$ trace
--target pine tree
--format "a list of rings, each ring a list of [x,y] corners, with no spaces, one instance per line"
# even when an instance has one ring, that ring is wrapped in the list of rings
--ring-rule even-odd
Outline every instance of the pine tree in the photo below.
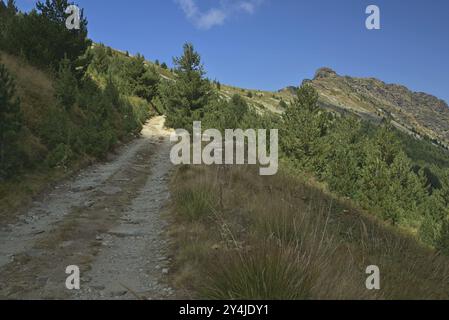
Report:
[[[435,190],[431,196],[426,207],[426,211],[425,220],[420,230],[420,236],[429,244],[433,245],[442,252],[449,254],[449,168],[443,171],[440,177],[441,183],[441,187]],[[434,228],[429,230],[427,220],[434,221]],[[433,231],[430,234],[429,231]]]
[[[147,69],[138,77],[136,86],[134,90],[134,94],[140,97],[145,99],[150,102],[156,95],[157,93],[159,81],[160,81],[159,76],[153,66]]]
[[[381,126],[380,130],[377,130],[374,139],[376,146],[380,152],[380,160],[384,162],[388,165],[390,165],[393,163],[394,159],[399,152],[400,148],[399,142],[396,138],[394,134],[394,129],[389,120]]]
[[[326,132],[328,124],[328,120],[326,116],[320,109],[318,105],[318,94],[314,88],[308,84],[304,84],[297,92],[297,96],[292,104],[288,107],[283,115],[283,125],[281,129],[282,140],[281,141],[282,150],[286,155],[295,159],[303,166],[313,170],[318,150],[319,138],[323,137]]]
[[[402,222],[405,224],[418,219],[425,200],[426,192],[425,179],[423,174],[419,171],[418,175],[413,172],[412,165],[410,160],[402,150],[395,157],[389,169],[389,175],[388,179],[389,183],[388,196],[391,200],[395,202],[395,210],[385,211],[386,218],[391,220],[395,224]]]
[[[110,64],[110,60],[111,56],[108,55],[108,51],[105,47],[103,44],[96,46],[89,51],[92,55],[91,67],[98,73],[103,75],[107,73]]]
[[[35,10],[20,16],[7,33],[6,40],[8,44],[8,51],[17,54],[21,54],[32,63],[44,67],[50,67],[54,70],[58,69],[59,63],[63,58],[67,58],[73,63],[81,56],[85,53],[91,42],[87,37],[87,20],[83,17],[83,12],[81,9],[80,25],[80,29],[67,30],[65,23],[68,16],[65,12],[66,8],[70,5],[68,0],[47,0],[44,2],[38,2]]]
[[[149,101],[155,96],[157,92],[157,88],[159,81],[159,77],[155,69],[151,67],[147,68],[145,65],[145,59],[141,54],[137,54],[135,58],[131,59],[127,66],[126,71],[126,76],[128,80],[130,87],[129,94],[136,95]]]
[[[20,165],[20,158],[18,154],[18,146],[17,144],[18,136],[22,126],[22,119],[19,100],[15,96],[15,83],[3,64],[0,64],[0,179],[2,178],[9,177]]]
[[[55,89],[56,97],[60,105],[67,110],[71,110],[77,99],[77,95],[78,89],[77,81],[72,71],[72,68],[69,59],[63,59],[60,63],[58,72],[57,76],[57,80],[55,83]]]
[[[8,11],[13,15],[17,13],[18,11],[16,4],[16,1],[14,0],[8,0],[7,2],[7,6],[6,6]]]
[[[240,95],[236,94],[232,96],[232,97],[228,104],[229,104],[228,119],[229,117],[228,124],[228,128],[235,129],[240,128],[240,124],[244,116],[248,113],[249,109],[248,105],[244,99],[240,96]]]
[[[9,16],[10,17],[15,15],[18,11],[15,0],[8,0],[6,4],[1,0],[0,1],[0,16],[3,17]]]
[[[8,0],[6,5],[2,0],[0,0],[0,48],[4,49],[8,49],[8,34],[10,33],[11,25],[15,23],[16,15],[18,11],[14,0]]]
[[[448,216],[443,220],[439,236],[437,243],[437,249],[438,249],[444,253],[449,255],[449,216]]]
[[[443,200],[443,204],[445,207],[449,209],[449,169],[445,169],[440,179],[441,186],[440,193],[441,197]]]
[[[331,189],[336,191],[345,196],[354,196],[358,188],[358,182],[360,178],[360,171],[363,155],[363,150],[362,146],[364,141],[362,138],[361,123],[358,119],[352,117],[348,117],[337,121],[333,125],[331,129],[331,133],[321,140],[319,145],[321,157],[320,160],[324,169],[323,175],[328,182]]]
[[[204,109],[210,101],[212,90],[210,83],[205,77],[205,72],[202,64],[200,55],[195,51],[192,44],[186,43],[183,48],[183,56],[174,59],[175,71],[177,78],[176,82],[164,81],[160,87],[160,92],[164,107],[167,112],[167,125],[177,128],[185,128],[191,130],[193,121],[201,119],[204,115]]]
[[[111,74],[108,78],[106,86],[103,93],[104,93],[104,97],[105,101],[108,106],[106,111],[104,111],[104,119],[107,119],[108,117],[109,112],[107,110],[114,108],[118,108],[120,104],[120,93],[112,78]]]
[[[6,42],[6,38],[7,20],[7,12],[6,7],[2,0],[0,0],[0,48],[5,48]]]

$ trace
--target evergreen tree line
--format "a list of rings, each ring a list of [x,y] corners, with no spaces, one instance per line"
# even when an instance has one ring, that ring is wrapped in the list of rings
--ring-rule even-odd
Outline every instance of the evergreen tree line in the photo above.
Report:
[[[158,94],[158,86],[160,79],[159,75],[154,66],[146,65],[144,55],[138,54],[134,57],[130,57],[113,51],[112,49],[101,44],[89,48],[88,55],[92,59],[89,67],[89,71],[103,82],[111,78],[121,93],[130,96],[136,96],[151,102]]]
[[[329,186],[332,191],[356,201],[359,205],[394,225],[417,232],[422,241],[444,251],[449,252],[448,234],[449,202],[449,171],[446,167],[437,174],[438,185],[432,185],[432,175],[423,167],[416,166],[413,161],[407,154],[403,143],[412,141],[413,137],[407,137],[405,141],[398,138],[398,132],[387,120],[380,126],[374,126],[355,117],[348,116],[338,117],[324,111],[318,107],[318,96],[315,90],[306,84],[299,89],[294,103],[288,107],[282,119],[281,142],[283,154],[302,170],[312,172]]]
[[[282,158],[291,165],[303,172],[311,172],[328,185],[331,190],[354,201],[380,218],[396,226],[415,231],[422,241],[439,249],[444,252],[449,252],[449,171],[447,167],[433,173],[428,170],[430,164],[425,162],[418,166],[414,160],[407,155],[404,143],[410,142],[414,138],[401,136],[387,119],[381,126],[374,126],[358,118],[349,116],[338,116],[323,110],[318,105],[318,94],[314,88],[307,84],[300,87],[292,104],[283,104],[285,113],[281,116],[267,114],[261,115],[254,111],[241,96],[237,95],[227,101],[218,96],[216,82],[212,83],[205,78],[205,71],[199,55],[190,44],[185,44],[183,56],[174,59],[175,70],[177,81],[160,83],[160,93],[169,126],[191,130],[193,121],[203,120],[203,128],[210,127],[223,130],[227,128],[280,128],[280,143]],[[449,161],[448,154],[440,155],[443,161]],[[416,148],[426,155],[427,150]]]
[[[14,1],[10,0],[5,3],[0,0],[0,49],[42,70],[53,80],[56,104],[47,106],[46,113],[37,114],[36,125],[31,126],[23,120],[23,111],[15,89],[14,80],[4,65],[0,64],[0,179],[12,178],[25,169],[32,169],[38,164],[44,163],[47,167],[67,167],[75,160],[88,157],[101,158],[120,140],[131,134],[137,134],[150,113],[150,102],[156,94],[159,79],[156,73],[146,67],[142,55],[135,58],[119,58],[103,46],[93,46],[88,38],[87,19],[81,14],[80,29],[68,30],[65,25],[67,15],[64,10],[71,4],[66,0],[48,0],[36,3],[36,8],[27,13],[18,11]],[[30,141],[31,137],[39,142],[35,143],[40,146],[36,152],[22,153],[23,145]]]
[[[57,71],[61,60],[65,58],[70,60],[72,64],[80,69],[86,66],[85,62],[82,58],[87,49],[92,44],[87,35],[88,32],[87,27],[88,23],[81,10],[80,25],[80,29],[67,30],[65,23],[68,16],[65,12],[66,8],[71,4],[66,0],[45,0],[45,2],[40,1],[36,3],[36,7],[27,13],[18,11],[14,0],[8,0],[7,5],[0,1],[0,15],[1,19],[0,40],[0,49],[14,55],[23,57],[32,64],[42,68],[47,68],[53,71]]]

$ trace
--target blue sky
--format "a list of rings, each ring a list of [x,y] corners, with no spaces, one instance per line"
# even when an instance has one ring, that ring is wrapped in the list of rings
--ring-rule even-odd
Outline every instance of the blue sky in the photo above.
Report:
[[[140,52],[151,60],[158,59],[171,64],[172,57],[181,54],[182,44],[187,41],[192,42],[201,54],[209,77],[227,84],[256,89],[275,90],[291,85],[299,85],[304,78],[312,78],[317,69],[324,66],[331,67],[340,74],[345,75],[380,78],[386,82],[403,84],[413,90],[431,93],[449,102],[449,0],[339,0],[130,0],[126,1],[86,0],[77,0],[88,18],[90,36],[93,40],[133,53]],[[365,25],[365,8],[372,3],[380,7],[381,13],[381,30],[366,30]],[[34,6],[34,0],[16,0],[21,10],[27,10]]]

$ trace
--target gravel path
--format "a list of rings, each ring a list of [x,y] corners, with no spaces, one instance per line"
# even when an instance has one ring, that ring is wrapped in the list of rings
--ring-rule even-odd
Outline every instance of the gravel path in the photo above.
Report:
[[[155,117],[146,124],[140,138],[121,148],[115,158],[108,163],[97,164],[83,171],[75,178],[61,183],[32,206],[19,222],[0,229],[0,298],[17,299],[162,299],[174,297],[175,293],[167,284],[166,278],[170,270],[170,259],[168,255],[168,241],[165,236],[166,223],[160,215],[169,196],[168,187],[168,177],[171,166],[169,155],[170,149],[169,132],[163,128],[164,117]],[[78,265],[81,273],[81,289],[70,291],[65,286],[66,277],[65,270],[68,265]]]

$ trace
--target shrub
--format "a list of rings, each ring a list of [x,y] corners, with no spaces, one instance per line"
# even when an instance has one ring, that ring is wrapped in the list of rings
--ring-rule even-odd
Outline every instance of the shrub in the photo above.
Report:
[[[67,168],[69,165],[73,157],[73,153],[70,147],[62,143],[61,143],[54,149],[49,153],[46,159],[46,163],[49,167],[53,168],[56,167],[60,167]]]

